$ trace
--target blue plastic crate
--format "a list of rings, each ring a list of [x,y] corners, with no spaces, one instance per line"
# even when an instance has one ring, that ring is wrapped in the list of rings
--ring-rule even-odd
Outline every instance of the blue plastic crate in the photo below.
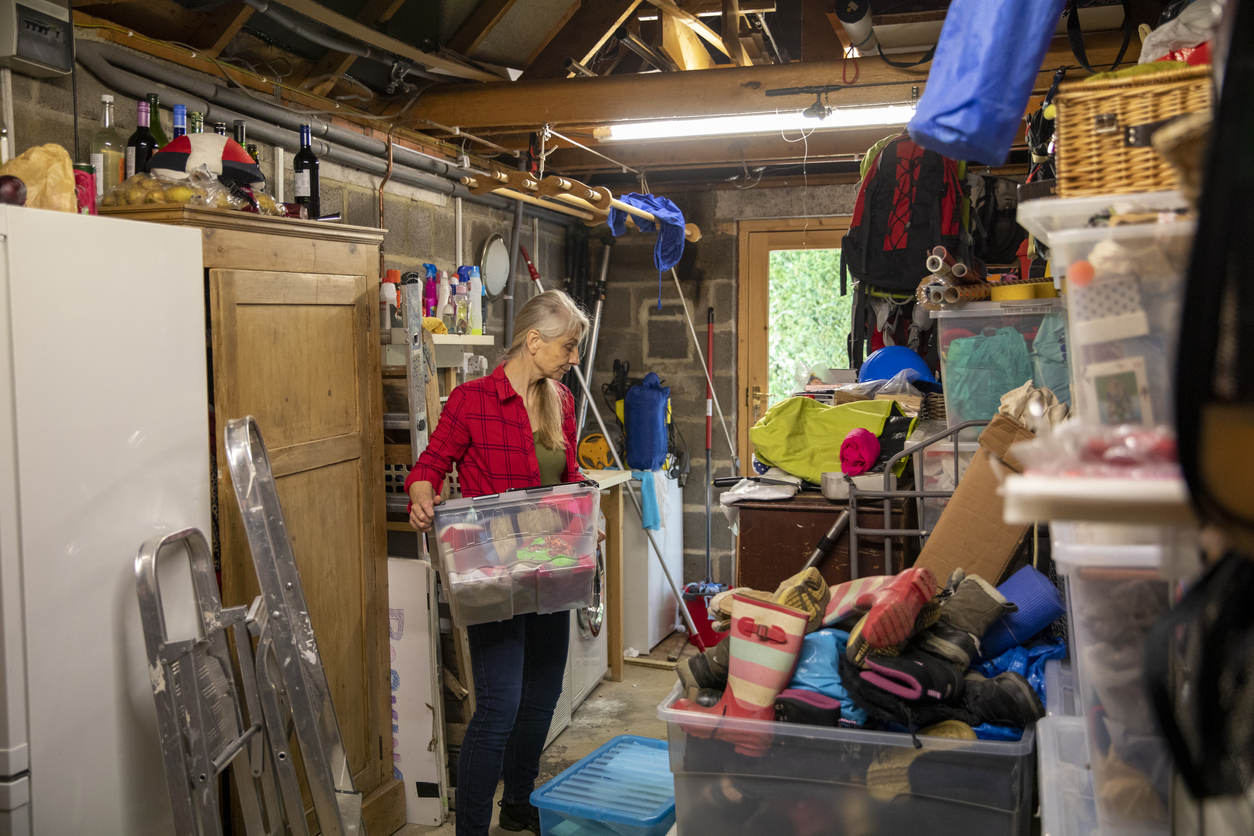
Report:
[[[675,821],[674,782],[670,767],[667,741],[628,735],[612,739],[533,793],[530,802],[540,810],[542,836],[665,836]]]

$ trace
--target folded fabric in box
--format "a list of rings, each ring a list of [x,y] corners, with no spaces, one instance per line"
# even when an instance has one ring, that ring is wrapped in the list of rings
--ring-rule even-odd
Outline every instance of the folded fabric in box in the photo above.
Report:
[[[1026,643],[1065,613],[1065,603],[1060,592],[1047,577],[1030,565],[1021,569],[997,588],[1009,601],[1017,605],[1018,611],[1004,615],[995,622],[984,635],[981,644],[982,654],[985,659],[994,658],[1013,647]]]

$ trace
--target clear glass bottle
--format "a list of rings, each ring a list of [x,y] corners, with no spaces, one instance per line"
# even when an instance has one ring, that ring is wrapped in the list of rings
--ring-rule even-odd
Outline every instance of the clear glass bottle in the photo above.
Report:
[[[96,170],[97,198],[114,187],[124,178],[126,142],[114,126],[113,95],[103,94],[101,98],[102,104],[101,128],[93,134],[90,145],[90,161]]]
[[[455,295],[450,294],[447,300],[443,306],[440,313],[441,319],[449,334],[456,334],[456,313]]]
[[[456,319],[455,321],[456,329],[455,333],[459,335],[466,335],[470,333],[469,309],[469,286],[465,283],[459,283],[456,299]]]

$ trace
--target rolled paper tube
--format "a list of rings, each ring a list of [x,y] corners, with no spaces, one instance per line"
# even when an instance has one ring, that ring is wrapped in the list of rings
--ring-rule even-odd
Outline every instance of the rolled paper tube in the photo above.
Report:
[[[950,286],[934,284],[929,286],[929,299],[934,304],[939,305],[945,303],[945,292]]]
[[[949,254],[946,248],[942,246],[937,246],[932,250],[932,255],[937,257],[944,263],[950,266],[954,265],[956,261],[951,254]]]
[[[935,255],[932,255],[927,258],[926,265],[929,272],[934,274],[940,272],[944,266],[944,264],[941,258]]]
[[[980,286],[946,287],[943,296],[943,301],[947,304],[956,304],[980,300],[988,298],[990,292],[988,286]]]
[[[966,276],[968,269],[966,265],[960,262],[952,264],[950,270],[954,278],[960,279]]]

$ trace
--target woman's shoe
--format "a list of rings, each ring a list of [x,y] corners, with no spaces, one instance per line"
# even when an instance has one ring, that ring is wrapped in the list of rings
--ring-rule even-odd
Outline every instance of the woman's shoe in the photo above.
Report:
[[[512,832],[520,832],[527,831],[538,835],[541,831],[540,824],[540,817],[538,809],[528,802],[516,804],[506,802],[503,800],[497,803],[501,809],[498,822],[501,829]]]

